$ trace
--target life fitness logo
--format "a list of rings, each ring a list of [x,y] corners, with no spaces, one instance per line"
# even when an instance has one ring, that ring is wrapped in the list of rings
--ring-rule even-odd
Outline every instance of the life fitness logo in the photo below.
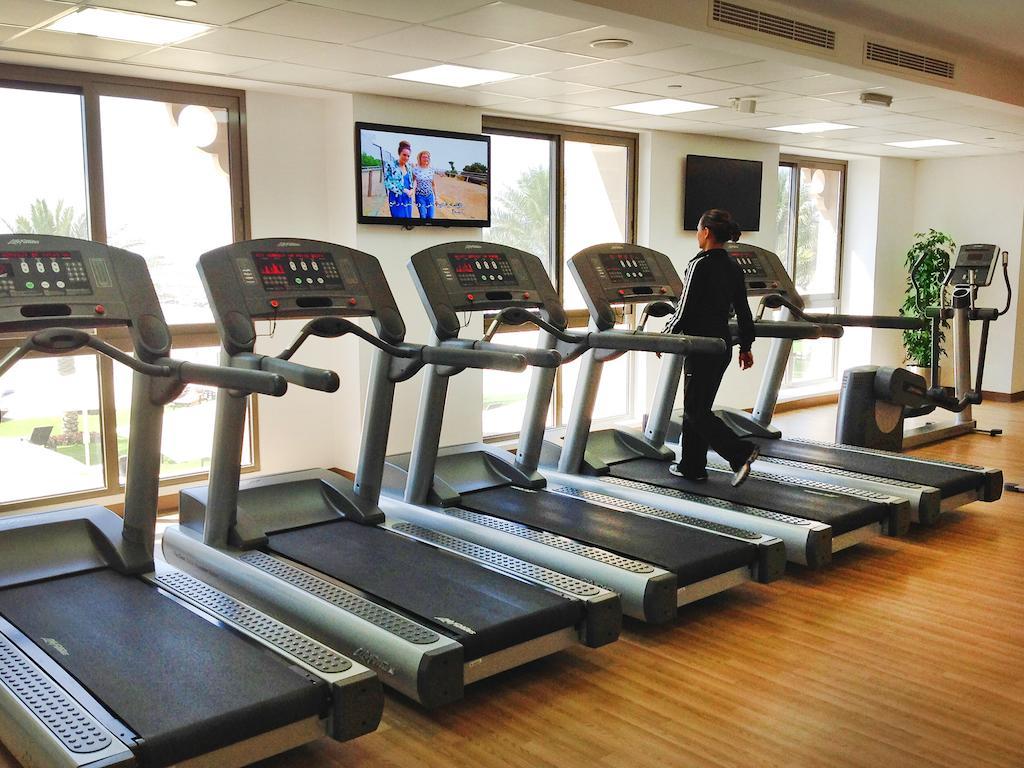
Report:
[[[19,238],[8,240],[7,245],[36,245],[40,244],[40,241],[36,240]]]

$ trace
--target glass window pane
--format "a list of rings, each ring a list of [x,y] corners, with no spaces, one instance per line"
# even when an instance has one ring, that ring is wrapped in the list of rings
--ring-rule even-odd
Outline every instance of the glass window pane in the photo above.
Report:
[[[839,229],[841,218],[842,171],[810,167],[800,167],[799,207],[797,225],[796,259],[794,279],[801,294],[835,296],[839,255]]]
[[[167,320],[170,324],[212,322],[212,316],[194,264],[201,253],[233,241],[233,221],[228,158],[227,109],[105,96],[100,99],[105,206],[108,237],[110,244],[138,252],[146,258]]]
[[[497,135],[493,135],[491,139],[492,193],[491,227],[483,230],[483,239],[521,249],[538,256],[550,272],[554,219],[552,212],[553,189],[552,160],[553,143],[550,139]]]
[[[4,232],[50,234],[86,238],[90,236],[85,169],[82,99],[79,95],[0,87],[0,114],[5,116],[0,145],[0,167],[3,171],[0,187],[0,227]],[[32,118],[12,119],[16,114]]]
[[[629,186],[628,155],[626,146],[566,141],[564,147],[564,257],[567,261],[579,251],[589,246],[606,242],[624,242],[627,238],[626,234]],[[563,269],[564,281],[562,288],[563,303],[566,309],[585,309],[585,304],[581,294],[567,268]]]
[[[0,379],[0,463],[3,479],[0,483],[0,504],[104,488],[104,475],[97,358],[93,354],[23,359]]]
[[[789,375],[789,383],[794,386],[799,386],[833,380],[836,372],[836,339],[820,339],[818,340],[799,340],[794,342],[790,358]],[[834,306],[815,307],[812,311],[827,313],[832,313],[837,310]]]
[[[533,369],[527,368],[524,372],[515,373],[487,370],[483,370],[483,430],[484,436],[506,435],[520,432],[523,421],[528,390]],[[494,339],[496,343],[524,347],[535,348],[538,341],[538,332],[514,332],[502,333]],[[553,409],[549,408],[547,426],[553,426]]]
[[[631,413],[631,376],[633,355],[628,353],[604,364],[593,416],[595,420],[627,416]],[[582,358],[577,359],[562,366],[563,410],[559,424],[564,425],[568,419],[575,394]],[[627,325],[620,324],[615,327],[620,330],[628,329]]]
[[[785,265],[789,262],[792,208],[792,181],[795,170],[793,166],[785,165],[780,165],[778,169],[777,216],[777,234],[775,251]]]
[[[212,387],[189,384],[177,399],[166,407],[164,412],[161,451],[161,479],[208,471],[212,447],[217,389]],[[115,368],[115,396],[117,415],[118,450],[120,482],[125,480],[129,434],[132,379],[132,371],[118,364]],[[219,347],[200,347],[174,350],[174,358],[213,366],[219,362]],[[251,418],[247,421],[242,460],[243,466],[252,465]]]

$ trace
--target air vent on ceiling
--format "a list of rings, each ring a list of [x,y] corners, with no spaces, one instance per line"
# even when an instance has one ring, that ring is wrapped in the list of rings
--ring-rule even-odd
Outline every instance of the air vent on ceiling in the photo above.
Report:
[[[712,0],[712,21],[722,25],[739,28],[799,43],[829,50],[835,50],[835,31],[793,19],[769,13],[722,0]]]
[[[910,70],[929,75],[953,80],[955,76],[955,66],[953,62],[902,49],[879,42],[867,41],[865,48],[865,60]]]

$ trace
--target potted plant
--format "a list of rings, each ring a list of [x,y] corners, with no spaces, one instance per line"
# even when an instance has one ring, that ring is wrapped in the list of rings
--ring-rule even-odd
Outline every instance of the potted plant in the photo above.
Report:
[[[938,306],[944,297],[945,289],[941,281],[948,270],[955,243],[948,234],[930,229],[924,233],[915,233],[915,242],[906,255],[905,263],[908,273],[905,298],[899,311],[900,315],[925,318],[924,310],[931,306]],[[908,367],[922,375],[930,382],[932,343],[930,330],[905,330],[903,334],[903,341]],[[941,323],[939,333],[939,344],[940,354],[945,354],[943,348],[945,334],[942,329],[947,323]],[[909,272],[918,263],[916,274],[917,287],[916,291]]]

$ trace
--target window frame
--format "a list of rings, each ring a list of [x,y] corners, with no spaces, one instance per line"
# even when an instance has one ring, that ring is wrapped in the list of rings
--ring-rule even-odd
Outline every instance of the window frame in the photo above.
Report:
[[[836,311],[840,311],[843,283],[845,218],[847,197],[848,163],[842,160],[783,154],[779,158],[779,167],[787,167],[791,169],[787,253],[780,256],[795,285],[797,278],[795,272],[798,235],[800,196],[800,171],[805,168],[840,172],[839,192],[840,196],[837,236],[836,263],[834,289],[832,293],[825,293],[801,295],[806,309],[811,311],[826,306],[834,306]],[[791,355],[788,361],[782,388],[798,389],[817,386],[827,382],[836,382],[838,375],[839,355],[838,340],[832,340],[832,368],[830,377],[795,383],[792,378],[795,358]]]
[[[15,89],[75,94],[82,98],[82,109],[86,194],[91,239],[101,243],[107,240],[103,168],[100,100],[103,96],[195,104],[225,109],[228,116],[229,177],[232,217],[232,236],[235,241],[250,239],[249,180],[245,120],[246,108],[244,91],[219,87],[104,74],[0,63],[0,87]],[[48,496],[0,504],[0,515],[63,503],[81,501],[124,493],[124,487],[119,478],[114,390],[114,362],[99,354],[97,369],[102,430],[104,488]],[[215,325],[211,323],[171,325],[173,348],[177,350],[200,347],[222,347]],[[249,398],[252,463],[242,468],[245,473],[259,471],[258,397]],[[95,328],[96,336],[127,352],[132,352],[130,335],[126,328]],[[197,472],[160,479],[161,488],[208,479],[208,472]],[[23,337],[0,335],[0,356],[18,345]]]
[[[490,115],[482,116],[482,133],[546,140],[553,142],[554,198],[551,208],[555,219],[550,254],[549,273],[561,299],[563,282],[566,278],[564,244],[565,165],[565,142],[576,142],[626,147],[627,176],[625,232],[629,243],[636,243],[638,180],[637,176],[639,136],[635,133]],[[556,429],[562,427],[561,416],[572,397],[563,392],[563,371],[558,367],[550,406],[553,410]],[[566,310],[569,328],[586,328],[591,320],[587,309]],[[632,305],[616,309],[617,323],[633,324],[635,319]],[[635,361],[629,365],[628,401],[631,412],[636,384]],[[484,442],[505,442],[518,437],[518,432],[484,436]],[[499,333],[521,331],[520,327],[499,328]],[[488,313],[483,317],[486,326],[496,313]]]

